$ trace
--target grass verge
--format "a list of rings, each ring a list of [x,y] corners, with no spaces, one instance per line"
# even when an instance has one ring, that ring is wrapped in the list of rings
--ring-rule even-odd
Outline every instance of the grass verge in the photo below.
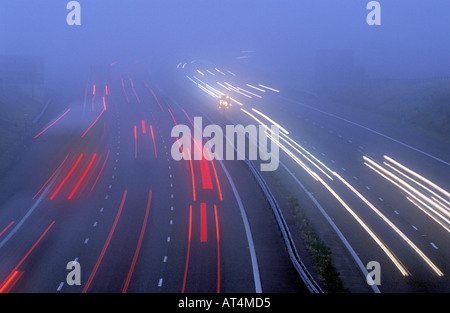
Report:
[[[282,183],[274,174],[270,173],[273,187],[275,187],[277,193],[281,198],[281,203],[287,207],[293,216],[295,220],[296,227],[303,241],[306,246],[321,280],[327,292],[332,293],[347,293],[349,292],[348,288],[345,288],[339,275],[340,275],[333,264],[331,257],[331,251],[320,238],[299,204],[298,199],[291,194]]]

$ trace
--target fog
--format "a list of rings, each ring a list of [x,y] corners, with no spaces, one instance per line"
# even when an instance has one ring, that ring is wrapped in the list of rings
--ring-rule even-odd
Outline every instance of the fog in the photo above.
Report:
[[[46,83],[50,84],[81,77],[90,64],[126,60],[150,59],[176,63],[189,58],[202,58],[217,59],[238,53],[243,50],[254,50],[262,63],[269,68],[289,70],[296,75],[308,76],[314,74],[315,68],[314,62],[318,51],[348,51],[354,57],[354,61],[369,77],[391,77],[412,78],[450,76],[450,49],[448,17],[450,10],[450,2],[445,0],[427,1],[413,1],[399,0],[381,1],[381,26],[369,26],[366,21],[368,0],[310,0],[280,1],[224,0],[160,1],[150,0],[111,1],[101,0],[79,1],[81,8],[81,26],[69,26],[66,22],[66,17],[70,10],[65,8],[69,1],[57,0],[34,1],[28,0],[1,0],[0,5],[0,55],[23,55],[40,56],[44,58]]]

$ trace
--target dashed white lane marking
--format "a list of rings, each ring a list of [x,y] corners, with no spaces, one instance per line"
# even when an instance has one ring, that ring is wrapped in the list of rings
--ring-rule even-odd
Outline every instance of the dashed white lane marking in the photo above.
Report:
[[[430,242],[430,244],[433,248],[438,249],[438,247],[432,242]]]
[[[173,194],[171,194],[171,198],[173,198]]]
[[[372,189],[368,186],[366,186],[364,187],[368,190]]]
[[[96,227],[98,223],[96,220],[93,225],[93,227]]]
[[[104,209],[103,206],[100,210],[100,212],[103,212]]]
[[[105,199],[106,201],[109,197],[107,194],[105,197]]]
[[[358,180],[358,177],[354,176],[352,177],[356,180]]]
[[[169,235],[167,238],[167,242],[170,242],[171,239]]]
[[[163,280],[164,279],[160,278],[158,283],[158,287],[161,287],[163,282]]]
[[[163,262],[166,263],[167,261],[167,256],[164,256]]]
[[[112,187],[112,185],[109,185],[108,188],[111,189]]]
[[[87,244],[89,240],[89,238],[86,238],[84,242],[84,244]]]
[[[58,287],[57,290],[57,291],[61,291],[62,288],[64,284],[64,282],[61,282]]]
[[[396,210],[394,210],[394,213],[398,215],[401,214]]]
[[[383,198],[379,197],[378,199],[381,201],[384,201]]]
[[[169,223],[170,223],[171,226],[173,224],[173,220],[171,219]]]
[[[418,229],[416,226],[412,225],[411,225],[413,228],[414,229],[417,231]]]
[[[171,211],[173,211],[173,206],[171,206]]]
[[[340,168],[344,171],[346,171],[346,169],[344,167]]]

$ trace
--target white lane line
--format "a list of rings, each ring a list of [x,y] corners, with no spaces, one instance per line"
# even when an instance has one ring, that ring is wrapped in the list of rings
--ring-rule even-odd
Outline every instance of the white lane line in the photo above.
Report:
[[[173,211],[173,206],[171,206],[171,211]]]
[[[260,281],[259,268],[255,248],[247,216],[239,194],[232,178],[225,166],[222,160],[218,160],[229,182],[238,205],[243,223],[247,239],[248,247],[251,259],[252,268],[255,287],[255,293],[262,293],[261,280]],[[213,123],[210,118],[206,116],[207,119],[212,123]]]
[[[408,148],[425,155],[448,166],[450,166],[450,162],[445,161],[434,156],[417,148],[411,146],[396,139],[381,133],[369,128],[341,117],[321,110],[304,104],[300,102],[282,97],[283,98],[289,101],[308,107],[311,109],[315,110],[327,115],[332,116],[338,119],[342,120],[346,122],[362,128],[368,131],[376,134],[393,141]]]
[[[396,210],[394,210],[394,213],[398,215],[401,214]]]
[[[430,244],[433,248],[438,249],[438,247],[432,242],[430,242]]]
[[[105,199],[106,201],[109,197],[107,194],[105,197]]]
[[[64,284],[64,282],[61,282],[58,287],[57,290],[57,291],[61,291],[62,288]]]
[[[416,232],[418,229],[416,226],[412,225],[411,225],[414,230],[415,228]]]
[[[245,210],[242,203],[241,199],[232,179],[228,171],[221,160],[218,160],[223,170],[226,175],[231,186],[239,207],[244,226],[247,238],[248,245],[251,258],[252,267],[255,286],[255,293],[262,293],[262,289],[261,284],[257,259],[253,240],[249,224]]]
[[[170,242],[171,239],[169,235],[167,238],[167,242]]]
[[[98,223],[97,222],[96,220],[93,225],[93,227],[96,227]]]
[[[368,186],[366,186],[364,187],[368,190],[372,189]]]
[[[167,261],[167,256],[164,256],[163,262],[166,263]]]
[[[89,238],[86,238],[84,242],[84,244],[87,244],[89,240]]]
[[[163,282],[163,280],[164,279],[160,278],[158,283],[158,287],[161,287]]]
[[[336,225],[320,204],[315,198],[297,178],[287,167],[282,161],[280,164],[290,175],[297,183],[313,202],[337,234],[355,261],[365,277],[370,277],[369,273],[359,257],[350,244]],[[380,291],[376,284],[371,284],[372,290],[376,293],[380,293]]]
[[[104,209],[103,206],[100,210],[100,212],[103,212]]]
[[[383,198],[379,197],[377,198],[381,201],[384,201]]]
[[[111,189],[112,187],[112,185],[109,185],[108,188]]]

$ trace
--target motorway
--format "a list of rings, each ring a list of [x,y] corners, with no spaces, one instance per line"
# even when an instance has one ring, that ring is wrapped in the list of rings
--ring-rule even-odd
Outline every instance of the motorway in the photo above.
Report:
[[[171,156],[171,147],[177,141],[169,135],[177,123],[188,124],[197,112],[174,103],[163,93],[153,77],[134,71],[113,68],[107,76],[95,75],[87,83],[84,100],[64,106],[60,114],[37,130],[29,147],[17,162],[2,178],[0,217],[0,292],[91,293],[96,292],[207,293],[226,292],[252,293],[257,292],[307,292],[306,288],[291,264],[272,212],[262,192],[243,162],[195,160],[175,161]],[[69,284],[65,278],[75,266],[75,261],[80,265],[80,284]]]
[[[371,292],[448,292],[450,284],[448,279],[449,271],[450,194],[448,190],[450,175],[449,144],[366,113],[304,97],[302,90],[283,92],[283,84],[288,79],[269,78],[258,72],[262,64],[238,61],[215,62],[196,60],[186,60],[177,64],[177,70],[186,82],[180,86],[214,99],[219,95],[226,94],[231,96],[234,111],[227,114],[228,123],[248,125],[252,124],[269,126],[275,123],[282,129],[278,143],[280,150],[280,166],[276,173],[291,192],[298,195],[313,224],[326,240],[335,256],[337,267],[349,275],[342,277],[351,290],[363,291],[357,281],[363,279],[374,268],[368,263],[374,261],[379,264],[380,272],[378,285],[371,285]],[[353,260],[353,266],[357,268],[362,277],[352,277],[349,260]]]
[[[449,292],[449,236],[450,228],[449,163],[450,147],[362,114],[327,104],[307,103],[292,93],[284,93],[282,85],[235,63],[217,63],[186,60],[166,66],[168,70],[154,73],[147,70],[145,63],[121,67],[120,62],[112,65],[108,76],[87,81],[84,100],[63,106],[62,113],[38,129],[27,151],[1,179],[0,210],[0,292],[308,292],[293,268],[276,222],[264,195],[243,161],[173,160],[170,149],[177,142],[170,134],[175,125],[185,125],[193,129],[193,117],[202,116],[205,124],[279,125],[279,168],[274,172],[292,193],[297,194],[312,223],[330,246],[344,283],[353,291],[376,292]],[[366,283],[367,263],[377,261],[381,268],[381,284],[370,286]],[[81,285],[69,285],[66,281],[68,263],[74,261],[81,265]],[[233,106],[225,112],[217,110],[218,94],[230,94]],[[201,149],[202,143],[193,139],[193,149]]]

